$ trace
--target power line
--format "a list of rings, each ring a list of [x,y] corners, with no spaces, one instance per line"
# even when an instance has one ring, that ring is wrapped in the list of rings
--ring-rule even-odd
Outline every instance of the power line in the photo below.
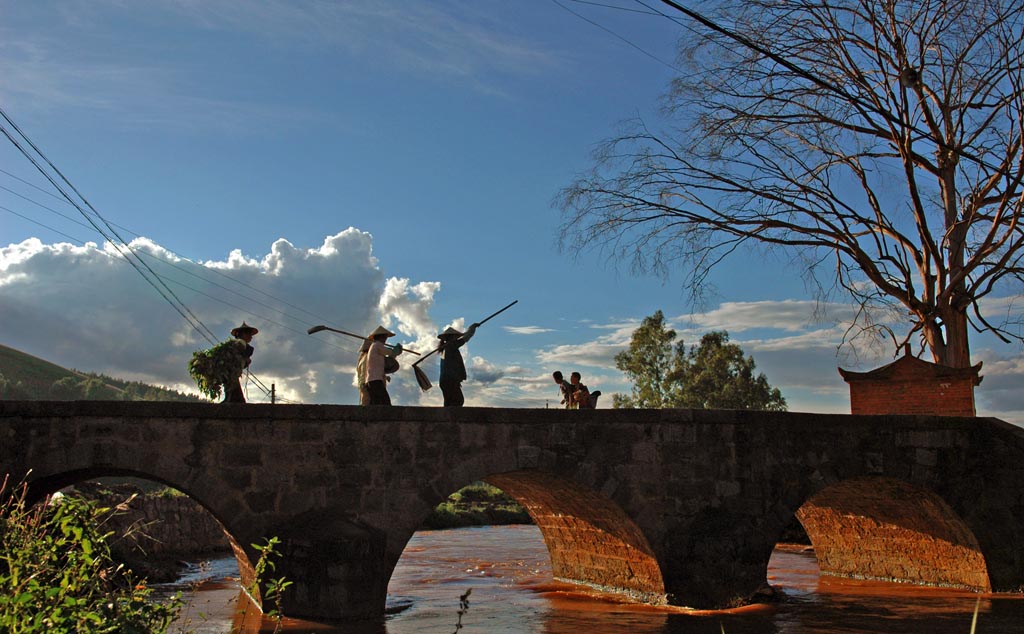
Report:
[[[940,138],[934,137],[926,131],[920,129],[911,122],[902,120],[884,108],[877,108],[845,90],[840,86],[804,69],[784,56],[779,54],[741,34],[720,25],[696,11],[687,8],[672,0],[659,0],[664,4],[678,11],[709,29],[727,37],[744,47],[770,59],[806,80],[839,96],[868,112],[874,112],[898,128],[905,128],[925,138],[933,138],[935,144],[944,151],[954,152],[997,174],[1003,170],[991,165],[986,161],[961,147],[950,147]],[[679,24],[677,19],[662,13],[663,16]],[[640,5],[651,8],[641,0],[634,0]]]
[[[20,128],[1,107],[0,115],[32,149],[60,178],[78,197],[99,221],[103,223],[116,240],[101,228],[93,219],[68,193],[4,125],[0,123],[0,130],[4,135],[62,195],[66,201],[78,210],[94,229],[108,241],[118,252],[191,326],[211,344],[215,344],[217,340],[216,336],[167,285],[160,275],[153,270],[81,193],[25,133]],[[257,386],[269,395],[271,391],[254,375],[250,375]],[[48,229],[77,241],[78,240],[51,227],[37,223]],[[3,206],[4,210],[28,220],[32,220]],[[126,254],[124,248],[135,257],[135,262]],[[136,262],[148,271],[149,275],[137,266]],[[5,171],[9,175],[23,182],[29,183]]]
[[[203,270],[217,275],[256,292],[266,297],[303,313],[321,322],[329,320],[294,304],[216,269],[203,266]],[[185,270],[166,259],[153,254],[142,251],[143,255],[160,260],[206,282],[219,287],[275,311],[300,321],[297,317],[289,315],[243,294],[212,281],[193,272]],[[0,184],[0,189],[8,192],[43,209],[60,216],[78,225],[88,228],[90,226],[73,219],[67,215]],[[45,194],[66,203],[67,201],[39,187],[0,168],[0,172],[36,189]],[[183,255],[163,245],[159,245],[170,253],[186,261],[195,262],[192,258]],[[113,222],[109,223],[127,232],[136,237],[145,237],[140,234],[120,225]]]
[[[25,134],[1,107],[0,115],[36,153],[78,196],[99,220],[103,222],[118,240],[116,241],[100,228],[90,215],[81,207],[39,163],[34,155],[27,151],[2,123],[0,129],[8,139],[65,198],[70,203],[85,217],[95,230],[105,237],[111,244],[162,297],[202,336],[212,344],[216,342],[216,337],[188,307],[136,253],[106,221],[63,174]],[[149,271],[149,276],[122,250],[122,245],[135,256],[136,261]]]
[[[0,167],[0,172],[14,179],[35,189],[44,194],[62,202],[66,202],[63,198],[31,182],[1,168]]]
[[[80,246],[86,246],[86,242],[15,211],[4,206],[0,205],[0,209],[72,240]],[[193,288],[176,280],[171,279],[170,281],[198,294],[245,312],[252,312]],[[271,391],[256,375],[246,370],[247,375],[265,394],[270,395]],[[255,315],[261,319],[285,329],[301,334],[306,334],[262,316]],[[114,258],[114,255],[95,247],[89,247],[107,257]],[[331,345],[347,352],[352,351],[327,341],[327,345]],[[287,403],[295,402],[276,396],[276,401]],[[85,226],[84,224],[69,218],[73,222]],[[117,258],[117,261],[125,262],[124,258]]]
[[[8,208],[4,206],[0,205],[0,209],[31,222],[80,244],[84,244],[81,240],[59,230]]]
[[[296,321],[301,321],[296,317],[208,279],[155,254],[139,249],[138,253],[162,262],[202,281],[213,285]],[[220,297],[207,293],[172,278],[167,278],[170,282],[223,305],[248,313],[262,320],[298,334],[308,334],[303,331],[285,325],[245,308],[229,302]],[[56,229],[4,206],[0,205],[0,210],[5,211],[72,240],[80,246],[86,246],[86,241]],[[84,228],[90,228],[87,224],[79,222],[73,218],[53,209],[40,205],[44,208]],[[353,352],[350,348],[340,346],[325,339],[324,343],[345,352]],[[109,257],[114,257],[101,249],[95,248],[97,252]],[[0,189],[11,191],[1,185]],[[36,202],[26,198],[31,202]]]
[[[567,0],[578,4],[589,5],[626,12],[656,16],[665,15],[652,10],[643,11],[638,9],[633,9],[619,5],[615,5],[587,0]]]
[[[673,64],[665,61],[623,36],[595,21],[573,10],[558,0],[551,0],[552,2],[571,14],[602,30],[623,42],[638,51],[642,54],[674,71],[681,73],[684,72]],[[597,3],[581,2],[583,4],[595,4]],[[620,7],[608,7],[615,8],[626,10]],[[607,5],[598,5],[601,6],[609,6]]]

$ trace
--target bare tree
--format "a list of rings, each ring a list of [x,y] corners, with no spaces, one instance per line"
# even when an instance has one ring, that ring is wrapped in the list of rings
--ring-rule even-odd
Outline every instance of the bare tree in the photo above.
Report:
[[[847,338],[885,331],[897,348],[917,338],[937,362],[958,368],[970,366],[969,325],[1008,341],[1022,339],[1019,317],[1009,308],[1000,319],[983,314],[979,303],[987,297],[1015,297],[1021,295],[1024,203],[1022,137],[1024,126],[1024,4],[1017,0],[725,0],[707,24],[681,41],[679,63],[688,72],[675,80],[666,99],[666,132],[654,131],[641,121],[631,121],[620,136],[603,143],[593,169],[560,193],[563,247],[573,252],[598,247],[647,271],[685,270],[687,286],[698,294],[722,259],[743,244],[784,249],[812,281],[820,298],[847,293],[862,309]],[[880,309],[895,310],[904,326],[893,331],[877,319]]]

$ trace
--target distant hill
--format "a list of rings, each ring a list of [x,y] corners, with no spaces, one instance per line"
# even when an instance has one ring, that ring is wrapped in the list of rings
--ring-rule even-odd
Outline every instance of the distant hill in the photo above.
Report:
[[[9,347],[0,345],[0,400],[106,400],[206,402],[198,397],[135,381],[128,381],[97,374],[68,369]]]

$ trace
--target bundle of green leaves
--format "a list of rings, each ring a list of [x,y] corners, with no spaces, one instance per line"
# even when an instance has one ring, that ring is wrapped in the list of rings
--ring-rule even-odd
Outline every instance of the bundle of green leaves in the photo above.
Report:
[[[103,533],[104,522],[117,509],[103,508],[82,499],[66,497],[58,501],[31,506],[26,503],[26,485],[22,484],[10,491],[6,478],[0,486],[0,586],[0,631],[12,634],[71,632],[149,634],[166,632],[181,608],[180,595],[162,603],[151,600],[151,591],[144,581],[135,580],[131,572],[113,561],[108,543],[109,533]]]
[[[245,355],[246,343],[239,339],[231,339],[218,344],[207,350],[196,351],[189,363],[189,374],[196,382],[200,392],[215,400],[219,398],[224,385],[237,379],[245,368],[246,359]]]

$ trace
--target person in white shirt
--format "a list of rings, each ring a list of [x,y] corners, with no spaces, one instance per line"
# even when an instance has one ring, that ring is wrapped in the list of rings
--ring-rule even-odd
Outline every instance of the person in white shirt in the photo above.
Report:
[[[365,384],[367,393],[369,397],[368,405],[391,405],[390,397],[387,391],[386,383],[390,379],[387,375],[398,370],[398,363],[396,358],[402,351],[402,345],[388,346],[385,341],[396,334],[379,325],[370,335],[368,339],[369,345],[366,349],[364,358],[361,350],[361,358],[357,365],[364,364],[364,375],[360,378]]]

